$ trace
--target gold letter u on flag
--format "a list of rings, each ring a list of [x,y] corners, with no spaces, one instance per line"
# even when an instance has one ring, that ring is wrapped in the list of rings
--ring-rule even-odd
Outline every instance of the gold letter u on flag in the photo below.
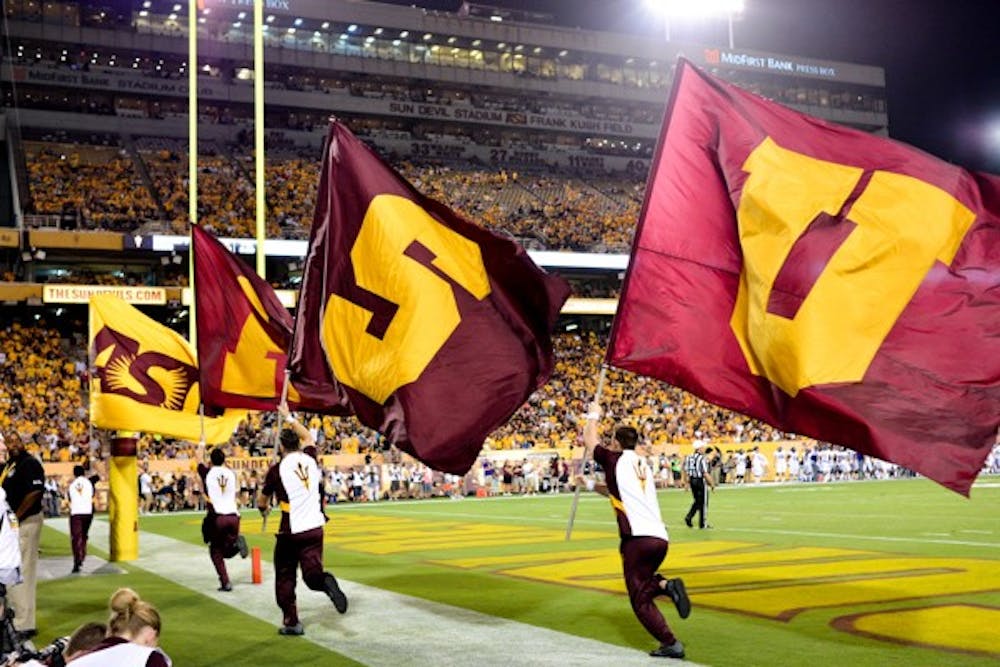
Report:
[[[876,170],[842,223],[856,225],[824,266],[794,315],[788,318],[767,311],[776,280],[793,247],[818,215],[837,216],[863,175],[862,169],[825,161],[781,148],[768,137],[751,153],[742,168],[749,173],[737,213],[740,242],[744,257],[736,303],[730,322],[752,373],[767,378],[793,397],[803,388],[822,384],[861,381],[884,340],[936,261],[950,265],[976,214],[945,191],[913,177]]]

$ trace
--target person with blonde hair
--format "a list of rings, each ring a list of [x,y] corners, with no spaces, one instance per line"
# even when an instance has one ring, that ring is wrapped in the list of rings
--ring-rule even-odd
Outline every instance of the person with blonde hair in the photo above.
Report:
[[[135,591],[129,588],[120,588],[112,595],[109,603],[111,614],[108,623],[108,636],[89,652],[72,661],[78,667],[171,667],[170,658],[158,648],[161,623],[159,612],[153,605],[141,599]]]

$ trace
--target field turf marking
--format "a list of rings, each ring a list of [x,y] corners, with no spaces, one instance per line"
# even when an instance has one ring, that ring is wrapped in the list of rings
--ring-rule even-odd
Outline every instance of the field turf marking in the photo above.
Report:
[[[938,649],[1000,658],[1000,648],[997,643],[996,629],[1000,623],[1000,608],[965,604],[949,604],[855,614],[834,619],[830,626],[842,631],[879,640],[911,646],[915,645]],[[931,634],[921,642],[914,642],[912,631],[913,627],[932,628],[948,628],[948,632]]]
[[[858,540],[915,543],[925,544],[929,543],[960,546],[973,546],[994,549],[1000,549],[1000,543],[949,539],[929,539],[925,537],[906,537],[857,534],[849,534],[824,532],[769,529],[735,528],[726,527],[725,532],[731,532],[765,534],[776,534],[794,536],[831,538],[851,541]]]
[[[339,579],[351,605],[346,615],[337,615],[326,596],[307,590],[300,580],[297,590],[299,614],[307,632],[304,638],[287,638],[274,635],[274,641],[309,641],[364,664],[376,667],[418,666],[465,667],[470,664],[502,664],[506,667],[533,667],[540,665],[648,666],[652,662],[645,652],[569,634]],[[216,592],[217,579],[206,548],[153,533],[139,532],[140,556],[133,564],[247,614],[272,623],[280,623],[280,612],[274,600],[272,567],[264,565],[264,585],[251,585],[249,561],[231,560],[227,563],[235,591],[228,593]],[[90,538],[93,544],[107,544],[109,524],[100,519],[92,524]],[[46,525],[68,535],[67,519],[46,520]],[[656,647],[651,638],[646,651]]]

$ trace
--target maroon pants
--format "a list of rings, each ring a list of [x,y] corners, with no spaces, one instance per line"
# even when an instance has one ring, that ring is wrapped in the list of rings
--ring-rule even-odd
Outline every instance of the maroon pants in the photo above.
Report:
[[[226,514],[222,515],[214,514],[206,517],[207,527],[207,534],[211,560],[219,577],[220,583],[224,586],[230,582],[224,559],[234,557],[239,551],[237,540],[239,534],[240,516],[236,514]]]
[[[75,514],[70,516],[70,526],[71,544],[74,562],[74,567],[81,567],[86,555],[86,550],[90,526],[93,518],[93,514]]]
[[[283,613],[283,620],[286,627],[299,623],[296,601],[296,569],[301,566],[303,580],[309,589],[319,591],[324,590],[324,581],[326,574],[323,569],[323,528],[320,527],[297,534],[278,533],[273,558],[276,573],[275,588],[276,600]]]
[[[621,542],[620,550],[623,562],[624,577],[633,610],[637,618],[650,634],[665,645],[673,644],[676,639],[654,601],[656,596],[661,592],[657,570],[667,556],[668,542],[659,538],[645,536],[625,539]]]

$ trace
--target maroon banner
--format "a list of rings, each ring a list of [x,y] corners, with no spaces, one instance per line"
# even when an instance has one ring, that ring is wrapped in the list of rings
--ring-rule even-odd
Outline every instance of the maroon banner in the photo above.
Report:
[[[995,440],[1000,420],[1000,177],[967,172],[909,146],[800,114],[712,77],[681,60],[649,182],[607,358],[614,366],[668,381],[714,403],[759,418],[783,430],[832,442],[911,468],[966,496]]]
[[[282,394],[287,363],[287,353],[293,326],[293,317],[280,302],[273,288],[213,236],[198,226],[192,226],[192,235],[196,296],[195,301],[199,370],[202,400],[207,406],[261,410],[275,410]],[[288,403],[293,408],[329,414],[350,414],[346,396],[335,391],[317,391],[313,386],[298,386],[293,382],[288,391]]]
[[[382,432],[390,442],[436,469],[461,474],[470,469],[487,435],[507,420],[548,377],[553,366],[550,333],[569,291],[565,282],[540,270],[521,247],[463,219],[443,205],[422,195],[338,122],[333,121],[327,142],[292,346],[292,379],[319,382],[329,371],[346,392],[361,422]]]

